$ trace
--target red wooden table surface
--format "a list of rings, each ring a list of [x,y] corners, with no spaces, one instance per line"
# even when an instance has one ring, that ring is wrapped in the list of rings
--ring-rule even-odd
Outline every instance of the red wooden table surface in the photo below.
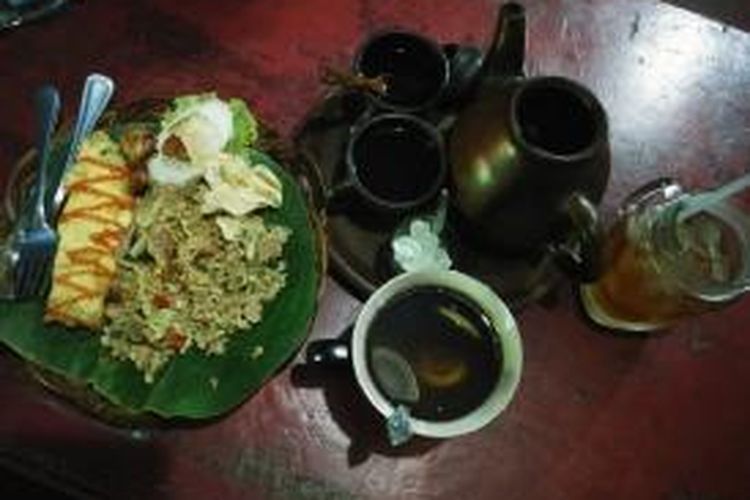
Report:
[[[459,498],[550,499],[558,498],[687,499],[750,498],[750,300],[742,301],[723,311],[688,322],[663,336],[622,338],[598,332],[582,321],[570,288],[562,287],[554,304],[529,307],[517,313],[525,349],[524,371],[518,396],[500,419],[478,433],[444,442],[422,442],[394,451],[382,444],[379,422],[343,373],[300,381],[293,374],[297,359],[243,406],[222,420],[191,428],[130,432],[100,424],[36,387],[8,353],[0,360],[0,461],[75,491],[97,497],[168,498]],[[93,69],[112,75],[118,82],[118,101],[212,89],[248,99],[259,113],[288,137],[323,91],[318,81],[322,64],[347,64],[358,42],[373,30],[396,26],[420,31],[441,40],[480,43],[490,35],[497,3],[489,0],[267,0],[207,2],[193,0],[81,2],[63,16],[0,36],[0,176],[30,146],[32,137],[31,92],[40,82],[53,81],[62,88],[65,116],[73,116],[82,79]],[[614,169],[602,212],[608,217],[625,194],[647,180],[668,173],[690,186],[707,186],[730,178],[750,166],[750,35],[687,12],[648,0],[528,0],[530,74],[561,74],[578,79],[595,91],[609,112]],[[353,320],[360,304],[329,279],[312,338],[335,335]]]

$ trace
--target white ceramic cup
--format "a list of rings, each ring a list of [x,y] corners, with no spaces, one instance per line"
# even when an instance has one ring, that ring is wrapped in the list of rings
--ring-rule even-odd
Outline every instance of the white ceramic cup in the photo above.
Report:
[[[412,434],[436,438],[447,438],[472,432],[485,426],[500,414],[510,403],[519,383],[522,366],[522,348],[519,332],[514,319],[506,305],[489,287],[469,276],[455,271],[406,272],[394,278],[381,287],[368,299],[358,317],[353,330],[350,355],[358,385],[378,412],[387,418],[395,411],[394,405],[376,386],[367,361],[367,337],[373,320],[385,305],[394,297],[414,288],[425,287],[440,287],[455,291],[467,298],[476,305],[491,322],[499,341],[497,345],[502,351],[502,365],[499,377],[492,391],[483,403],[472,411],[456,419],[444,421],[431,421],[410,417]]]

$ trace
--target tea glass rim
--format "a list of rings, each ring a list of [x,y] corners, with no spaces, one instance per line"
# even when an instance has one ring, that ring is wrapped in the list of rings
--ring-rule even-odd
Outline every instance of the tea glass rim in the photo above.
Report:
[[[499,377],[490,394],[480,406],[455,419],[443,421],[428,420],[410,417],[411,429],[414,434],[428,437],[441,438],[453,437],[475,431],[489,424],[510,404],[519,384],[523,361],[523,354],[519,331],[513,315],[503,301],[486,285],[466,274],[451,270],[447,271],[425,271],[404,273],[392,279],[378,289],[366,302],[356,321],[352,337],[352,358],[356,380],[370,402],[384,417],[388,418],[395,410],[394,404],[377,388],[367,362],[366,343],[368,330],[377,313],[392,299],[402,292],[421,287],[443,287],[460,293],[476,304],[490,320],[502,351],[502,363]]]
[[[686,274],[679,271],[679,257],[665,248],[657,248],[655,253],[664,259],[666,266],[659,266],[687,297],[706,303],[720,305],[732,301],[750,289],[750,260],[744,261],[744,279],[739,278],[728,283],[719,285],[724,291],[711,292],[704,287],[697,289],[694,283],[689,282]],[[723,202],[704,211],[718,218],[725,224],[735,230],[738,238],[750,239],[750,233],[737,226],[744,223],[748,226],[744,229],[750,230],[750,220],[738,209],[728,202]],[[688,192],[680,192],[676,197],[667,202],[667,209],[671,209],[669,216],[673,225],[668,238],[672,239],[672,244],[676,245],[677,236],[676,231],[677,218],[686,198],[693,196]],[[740,216],[736,221],[732,216]],[[750,247],[750,240],[746,246]],[[722,217],[723,213],[727,217]]]

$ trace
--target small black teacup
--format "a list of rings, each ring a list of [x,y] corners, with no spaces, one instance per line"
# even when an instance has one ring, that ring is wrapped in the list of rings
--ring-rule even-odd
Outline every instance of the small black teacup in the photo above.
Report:
[[[329,210],[340,211],[339,207],[346,206],[345,202],[353,198],[364,202],[367,207],[386,213],[402,213],[421,206],[432,200],[443,186],[447,172],[442,135],[433,125],[422,119],[411,115],[388,113],[375,116],[353,127],[345,152],[345,175],[343,181],[332,189],[329,201]]]
[[[387,85],[384,95],[372,95],[376,106],[386,110],[404,112],[417,112],[427,109],[439,101],[450,80],[450,67],[448,58],[441,47],[431,40],[415,33],[400,31],[389,31],[373,35],[360,48],[354,60],[354,72],[370,78],[382,77]]]

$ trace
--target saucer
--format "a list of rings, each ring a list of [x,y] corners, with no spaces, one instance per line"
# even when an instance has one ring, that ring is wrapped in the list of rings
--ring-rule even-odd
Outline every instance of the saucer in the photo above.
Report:
[[[415,215],[409,214],[399,219],[383,217],[355,204],[345,210],[329,211],[326,217],[330,269],[335,278],[360,300],[364,300],[389,279],[399,273],[392,263],[390,243],[395,231],[407,219]],[[543,254],[533,258],[504,256],[475,244],[463,229],[455,212],[449,208],[446,226],[443,235],[454,269],[474,277],[487,284],[512,307],[517,309],[546,295],[563,277],[550,255]],[[357,102],[349,94],[334,93],[321,100],[311,111],[295,135],[295,148],[318,168],[324,184],[330,188],[345,174],[343,158],[351,127],[358,118],[360,109]],[[436,123],[451,123],[450,111],[431,110],[427,118]],[[426,207],[425,213],[429,214],[430,207]]]

